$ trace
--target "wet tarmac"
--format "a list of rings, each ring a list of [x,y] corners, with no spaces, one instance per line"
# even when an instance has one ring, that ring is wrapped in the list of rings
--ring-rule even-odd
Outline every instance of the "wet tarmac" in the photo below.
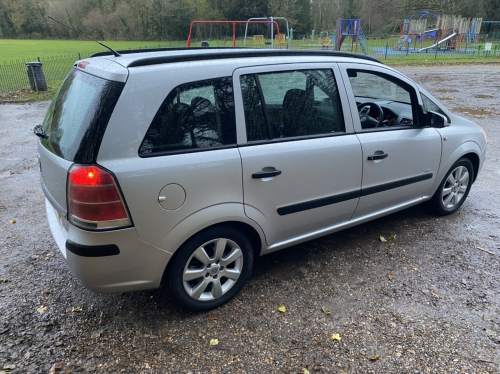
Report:
[[[258,259],[250,281],[236,299],[221,308],[207,313],[191,314],[179,310],[164,290],[106,295],[98,295],[87,290],[71,275],[50,234],[45,217],[43,193],[40,188],[36,157],[36,139],[31,129],[43,119],[48,103],[0,106],[0,373],[246,373],[306,373],[370,373],[500,373],[500,189],[500,99],[500,65],[415,67],[399,69],[442,100],[447,108],[480,124],[488,135],[487,160],[463,207],[455,215],[435,217],[423,205]],[[285,314],[277,310],[282,304],[287,308]]]

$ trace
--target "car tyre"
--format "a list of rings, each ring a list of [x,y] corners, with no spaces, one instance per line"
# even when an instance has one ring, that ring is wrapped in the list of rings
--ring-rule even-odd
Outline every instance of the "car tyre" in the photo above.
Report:
[[[175,256],[168,275],[171,289],[174,297],[181,308],[195,312],[207,311],[219,307],[233,298],[243,288],[249,277],[253,266],[254,254],[251,242],[245,234],[236,228],[225,226],[216,226],[202,231],[192,237],[181,246]]]
[[[474,169],[470,160],[466,158],[461,158],[449,169],[431,200],[431,205],[435,213],[439,215],[448,215],[454,213],[462,206],[468,195],[474,179]]]

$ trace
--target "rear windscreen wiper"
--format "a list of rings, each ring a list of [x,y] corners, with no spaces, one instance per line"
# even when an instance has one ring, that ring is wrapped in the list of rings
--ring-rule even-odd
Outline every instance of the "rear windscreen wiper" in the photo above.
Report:
[[[33,129],[35,135],[43,139],[48,139],[49,137],[43,128],[42,125],[37,125],[36,127],[35,125],[34,131]]]

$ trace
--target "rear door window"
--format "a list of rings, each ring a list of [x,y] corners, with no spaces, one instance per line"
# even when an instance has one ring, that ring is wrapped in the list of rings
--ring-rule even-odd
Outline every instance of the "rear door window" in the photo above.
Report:
[[[124,83],[106,80],[86,73],[74,68],[65,79],[50,106],[44,120],[43,127],[49,138],[42,140],[42,145],[53,153],[67,160],[79,163],[90,163],[95,162],[105,129],[124,86]]]
[[[244,75],[240,76],[246,127],[248,141],[255,141],[324,135],[345,132],[345,125],[336,83],[332,69],[311,69]]]

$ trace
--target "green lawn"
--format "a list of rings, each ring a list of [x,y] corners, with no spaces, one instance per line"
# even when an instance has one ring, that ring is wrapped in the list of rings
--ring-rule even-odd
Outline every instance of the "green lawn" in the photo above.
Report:
[[[22,40],[0,39],[0,65],[5,61],[10,63],[10,60],[34,60],[38,57],[58,56],[67,54],[96,52],[107,51],[105,48],[92,41],[68,40]],[[147,48],[170,47],[181,47],[186,45],[184,41],[175,42],[157,41],[103,41],[103,43],[116,50]]]

